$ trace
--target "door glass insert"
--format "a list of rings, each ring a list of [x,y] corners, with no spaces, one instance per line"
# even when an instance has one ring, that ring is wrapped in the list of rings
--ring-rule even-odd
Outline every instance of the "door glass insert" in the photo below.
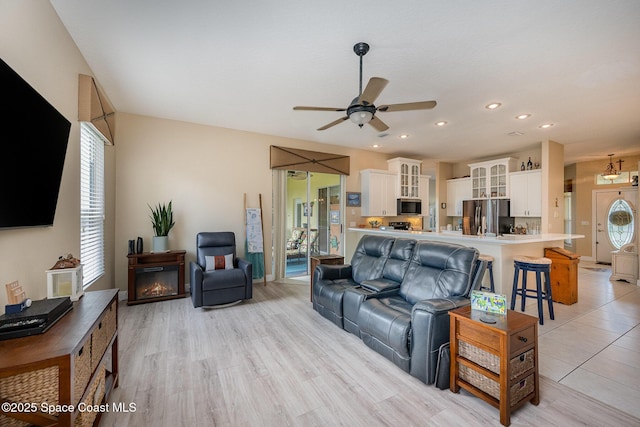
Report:
[[[308,275],[310,266],[309,257],[317,255],[340,254],[342,250],[342,228],[343,215],[341,211],[341,201],[342,187],[340,175],[322,173],[298,171],[288,171],[286,189],[286,221],[284,233],[285,244],[283,250],[285,254],[285,277],[303,276]]]
[[[635,220],[632,208],[626,200],[622,199],[618,199],[613,202],[609,210],[607,218],[607,223],[608,236],[611,243],[617,250],[624,245],[631,242],[633,238]]]

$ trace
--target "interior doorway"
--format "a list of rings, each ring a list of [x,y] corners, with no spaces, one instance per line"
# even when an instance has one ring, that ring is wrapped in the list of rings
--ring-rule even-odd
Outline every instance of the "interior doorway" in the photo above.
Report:
[[[291,278],[309,275],[310,261],[309,257],[314,255],[329,254],[341,254],[343,237],[343,203],[342,198],[343,180],[342,175],[290,170],[287,173],[284,196],[285,200],[285,221],[282,232],[285,244],[281,250],[285,261],[284,278]]]
[[[627,188],[629,189],[605,190],[594,190],[595,208],[593,251],[597,263],[611,264],[611,252],[617,250],[623,245],[634,240],[637,221],[637,210],[634,202],[637,198],[637,189]]]

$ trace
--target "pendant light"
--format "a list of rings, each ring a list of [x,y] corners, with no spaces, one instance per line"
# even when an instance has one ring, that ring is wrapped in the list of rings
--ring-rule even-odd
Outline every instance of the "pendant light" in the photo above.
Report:
[[[609,158],[609,163],[606,167],[605,171],[601,174],[604,179],[613,180],[619,177],[620,175],[618,171],[616,169],[612,162],[612,158],[614,154],[609,154],[610,160]]]

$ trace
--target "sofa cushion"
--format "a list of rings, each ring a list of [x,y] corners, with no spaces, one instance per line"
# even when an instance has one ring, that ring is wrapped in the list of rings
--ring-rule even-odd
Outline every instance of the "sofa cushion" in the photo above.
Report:
[[[476,249],[459,245],[441,242],[425,241],[419,241],[416,245],[413,257],[400,287],[400,295],[412,305],[421,300],[466,295],[470,286],[472,269],[479,254]]]
[[[410,346],[411,338],[411,315],[412,305],[398,296],[389,298],[371,299],[362,304],[358,313],[357,321],[363,341],[366,345],[395,363],[399,367],[408,372],[410,368],[411,350]]]
[[[402,282],[412,258],[415,246],[417,241],[413,239],[401,238],[396,238],[390,251],[389,256],[383,270],[382,278],[394,281],[399,283]]]
[[[246,287],[246,279],[243,270],[239,269],[224,269],[222,270],[216,270],[208,271],[203,273],[202,290],[204,292],[221,289],[235,287]]]
[[[382,272],[386,261],[394,241],[393,237],[365,235],[361,239],[351,260],[353,279],[354,282],[359,283],[363,281],[382,277]]]

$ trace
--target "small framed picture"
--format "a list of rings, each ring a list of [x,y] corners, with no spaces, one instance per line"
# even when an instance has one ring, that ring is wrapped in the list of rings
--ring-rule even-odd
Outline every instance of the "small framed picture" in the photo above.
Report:
[[[361,205],[361,193],[359,192],[347,192],[346,195],[346,205],[350,207],[360,207]]]

